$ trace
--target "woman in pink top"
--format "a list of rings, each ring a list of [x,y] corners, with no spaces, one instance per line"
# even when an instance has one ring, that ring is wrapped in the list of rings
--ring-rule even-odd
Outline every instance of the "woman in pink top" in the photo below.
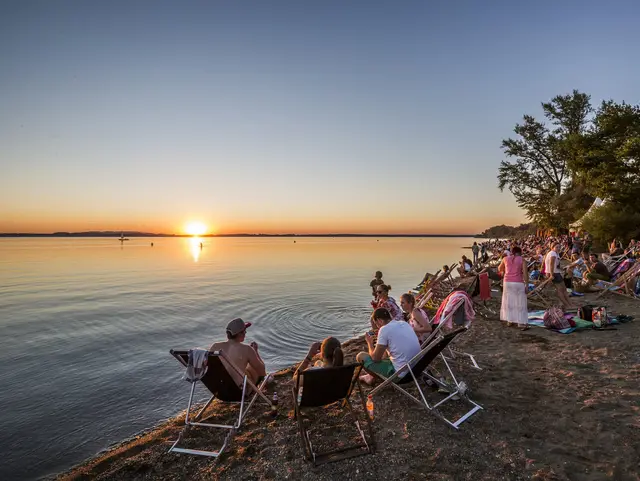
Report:
[[[522,257],[522,250],[517,246],[512,249],[511,255],[504,257],[498,269],[504,275],[503,291],[500,315],[500,321],[506,321],[508,326],[516,325],[520,325],[523,331],[528,329],[527,283],[528,277],[527,267]]]

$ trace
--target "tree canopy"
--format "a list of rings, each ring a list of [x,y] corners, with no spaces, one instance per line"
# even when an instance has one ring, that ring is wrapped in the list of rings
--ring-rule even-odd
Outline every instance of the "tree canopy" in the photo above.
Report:
[[[507,158],[501,162],[498,173],[499,188],[511,191],[519,206],[525,210],[527,217],[542,228],[567,229],[570,223],[580,218],[585,213],[596,196],[606,199],[608,207],[585,224],[598,232],[598,237],[613,237],[628,238],[634,235],[634,229],[626,229],[620,217],[635,221],[640,213],[640,205],[637,201],[640,196],[640,107],[610,100],[604,101],[594,110],[589,95],[574,90],[571,94],[557,96],[547,103],[542,103],[543,121],[527,114],[514,130],[517,137],[503,140],[502,148]]]
[[[514,196],[519,206],[524,209],[528,218],[543,227],[562,228],[575,217],[576,209],[584,213],[593,199],[584,189],[579,188],[568,165],[575,155],[574,136],[585,135],[592,109],[589,96],[576,90],[572,94],[554,97],[550,102],[541,104],[547,123],[537,120],[532,115],[525,115],[522,123],[515,126],[514,131],[519,138],[502,140],[502,150],[511,161],[501,161],[498,177],[500,190],[508,188]]]

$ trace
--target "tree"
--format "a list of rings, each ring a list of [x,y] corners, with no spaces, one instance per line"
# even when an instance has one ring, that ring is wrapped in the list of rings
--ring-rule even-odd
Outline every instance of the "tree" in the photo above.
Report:
[[[640,238],[640,211],[632,206],[622,206],[609,202],[599,208],[594,210],[586,216],[582,224],[582,228],[591,234],[595,241],[601,246],[607,246],[612,239],[616,238],[625,244],[630,240]]]
[[[505,160],[501,162],[498,175],[499,187],[502,191],[506,188],[513,194],[519,206],[524,209],[528,218],[543,227],[565,229],[569,223],[585,212],[593,199],[582,187],[579,179],[573,179],[569,164],[577,156],[576,140],[585,134],[589,125],[592,109],[589,95],[574,90],[571,94],[555,97],[550,102],[542,104],[543,114],[549,124],[536,120],[533,116],[525,115],[522,124],[517,124],[514,131],[520,138],[503,140],[502,148],[507,157],[515,159],[511,162]]]
[[[604,101],[597,111],[593,121],[593,126],[586,135],[573,141],[578,154],[571,159],[570,166],[576,176],[593,194],[621,207],[634,207],[640,197],[640,106],[633,106],[625,103],[619,104],[612,101]]]

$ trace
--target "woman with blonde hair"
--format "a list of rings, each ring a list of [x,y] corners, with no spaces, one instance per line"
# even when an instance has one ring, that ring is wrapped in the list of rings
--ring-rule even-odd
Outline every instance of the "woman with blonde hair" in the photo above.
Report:
[[[401,307],[407,317],[407,321],[412,327],[417,336],[421,344],[425,340],[426,334],[430,333],[432,329],[427,313],[424,309],[416,307],[416,301],[414,295],[410,293],[406,293],[401,295]]]

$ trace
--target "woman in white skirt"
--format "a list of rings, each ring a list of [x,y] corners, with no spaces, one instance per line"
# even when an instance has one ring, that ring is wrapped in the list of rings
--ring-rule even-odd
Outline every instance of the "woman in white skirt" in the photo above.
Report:
[[[520,248],[516,246],[511,250],[511,255],[504,257],[498,269],[503,275],[503,292],[500,316],[501,321],[506,321],[508,326],[519,325],[522,330],[528,330],[527,286],[528,276],[527,267],[522,257],[522,252]]]

